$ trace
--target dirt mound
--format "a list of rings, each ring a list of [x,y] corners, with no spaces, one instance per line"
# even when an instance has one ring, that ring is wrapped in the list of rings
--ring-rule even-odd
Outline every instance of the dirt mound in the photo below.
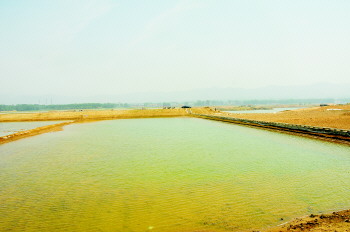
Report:
[[[349,130],[350,128],[350,105],[336,105],[332,106],[320,107],[315,107],[295,110],[285,111],[280,112],[276,113],[264,113],[244,114],[228,113],[224,113],[226,117],[231,117],[272,122],[288,123],[292,124],[314,126],[321,127],[325,127]]]
[[[280,232],[291,231],[329,231],[346,232],[350,231],[350,210],[343,210],[345,211],[334,212],[329,214],[325,214],[317,215],[312,214],[309,216],[304,218],[300,218],[296,219],[291,222],[272,229],[265,230],[264,232],[277,232],[282,231]]]

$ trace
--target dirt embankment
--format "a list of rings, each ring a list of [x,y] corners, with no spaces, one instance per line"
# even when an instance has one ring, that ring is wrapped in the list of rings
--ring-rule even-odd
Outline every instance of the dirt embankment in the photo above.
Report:
[[[62,127],[71,123],[87,122],[92,121],[116,119],[145,118],[168,117],[174,117],[189,116],[193,110],[197,113],[209,113],[213,110],[207,108],[182,109],[156,109],[134,110],[83,110],[61,111],[56,111],[36,113],[0,114],[0,122],[15,122],[38,121],[61,120],[72,120],[75,122],[67,122],[56,124],[40,127],[30,130],[18,132],[10,135],[0,137],[0,144],[3,144],[23,138],[49,132],[62,130]]]
[[[238,118],[271,122],[290,123],[288,124],[304,125],[320,127],[325,127],[341,129],[350,130],[350,104],[346,105],[340,105],[321,107],[317,107],[302,109],[288,111],[284,111],[276,113],[254,113],[248,114],[230,113],[224,112],[218,113],[215,115],[221,116]]]
[[[86,110],[58,111],[54,111],[39,113],[29,113],[7,114],[0,114],[0,122],[9,122],[32,121],[37,121],[60,120],[104,120],[111,119],[134,118],[162,117],[172,117],[185,116],[189,114],[185,109],[147,109],[143,110]]]
[[[32,136],[49,132],[58,131],[62,130],[63,128],[63,126],[73,123],[74,122],[65,122],[61,123],[55,124],[39,127],[32,129],[24,131],[22,131],[12,134],[0,137],[0,144],[2,144],[10,142],[24,138]]]
[[[342,232],[350,232],[350,210],[345,210],[343,211],[335,212],[328,214],[315,215],[311,214],[310,216],[296,219],[290,222],[275,228],[264,230],[264,232],[276,232],[299,231],[312,231],[335,232],[333,231]]]
[[[256,110],[270,110],[274,108],[275,107],[269,106],[219,106],[215,107],[217,110],[226,111],[243,111]]]

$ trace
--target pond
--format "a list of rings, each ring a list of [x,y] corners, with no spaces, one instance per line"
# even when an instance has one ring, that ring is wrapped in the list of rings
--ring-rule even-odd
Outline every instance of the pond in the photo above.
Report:
[[[342,209],[350,207],[350,172],[350,147],[343,145],[339,145],[307,138],[225,123],[193,118],[160,118],[156,119],[132,119],[103,121],[81,124],[72,124],[65,127],[63,131],[44,134],[5,144],[0,146],[0,212],[1,218],[0,231],[114,231],[127,232],[152,231],[156,232],[201,231],[240,231],[248,229],[259,229],[280,224],[297,216]]]

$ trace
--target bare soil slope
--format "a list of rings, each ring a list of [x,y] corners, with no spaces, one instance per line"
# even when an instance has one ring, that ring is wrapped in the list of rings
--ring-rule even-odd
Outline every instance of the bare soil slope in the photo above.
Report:
[[[343,210],[345,211],[334,212],[329,214],[313,215],[303,218],[299,218],[294,220],[293,221],[275,228],[264,230],[264,232],[276,232],[299,231],[320,231],[335,232],[333,231],[342,232],[350,232],[350,210]]]
[[[184,116],[189,114],[185,109],[146,109],[144,110],[84,110],[58,111],[54,111],[39,113],[29,113],[7,114],[0,114],[0,122],[8,122],[31,121],[36,121],[59,120],[103,120],[110,119],[133,118],[161,117],[171,117]]]
[[[227,113],[223,113],[221,114],[230,117],[249,119],[254,120],[258,120],[270,122],[277,122],[294,124],[301,125],[305,125],[321,127],[325,127],[341,129],[350,129],[350,104],[346,105],[340,105],[321,107],[317,107],[302,109],[288,111],[284,111],[276,113],[265,113],[261,114],[255,113],[249,114]]]

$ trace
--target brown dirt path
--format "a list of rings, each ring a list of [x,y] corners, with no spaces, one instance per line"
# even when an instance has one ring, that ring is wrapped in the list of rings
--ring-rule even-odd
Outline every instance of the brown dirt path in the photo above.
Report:
[[[38,113],[22,113],[0,114],[0,122],[9,122],[32,121],[38,121],[61,120],[105,120],[109,119],[132,118],[136,118],[159,117],[173,117],[184,116],[189,115],[185,109],[146,109],[144,110],[85,110],[57,111],[53,111]]]

